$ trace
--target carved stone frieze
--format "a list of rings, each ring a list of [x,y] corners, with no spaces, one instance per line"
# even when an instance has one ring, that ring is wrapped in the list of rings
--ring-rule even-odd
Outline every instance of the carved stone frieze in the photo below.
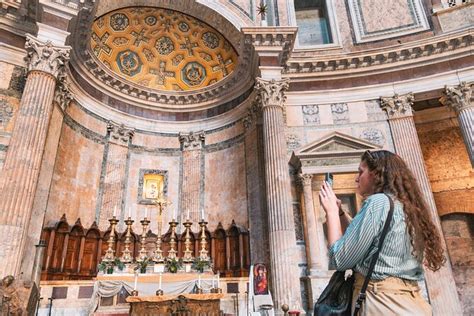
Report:
[[[389,119],[398,118],[409,116],[413,116],[413,110],[412,108],[414,100],[414,96],[413,93],[407,93],[409,94],[401,95],[396,94],[392,97],[380,97],[382,109],[386,111],[388,115]]]
[[[317,105],[304,105],[302,106],[303,120],[305,125],[313,125],[320,124],[319,110],[319,106]]]
[[[349,112],[347,103],[333,103],[335,104],[331,104],[331,110],[333,118],[334,124],[345,124],[349,123]]]
[[[128,146],[129,143],[134,135],[134,129],[132,128],[126,127],[122,124],[119,125],[111,121],[107,124],[107,129],[109,137],[109,142],[124,146]]]
[[[445,86],[444,95],[440,100],[441,103],[449,107],[458,113],[459,113],[463,110],[473,106],[472,99],[471,101],[474,83],[470,82],[471,83],[463,82],[459,86],[451,87]]]
[[[296,149],[301,146],[300,139],[300,138],[295,134],[288,134],[286,138],[287,148],[291,151]]]
[[[442,38],[436,38],[436,42],[431,38],[428,40],[419,42],[417,45],[411,46],[400,47],[396,49],[377,51],[369,54],[359,55],[354,55],[350,57],[346,55],[342,55],[338,58],[333,57],[325,59],[320,56],[312,58],[298,58],[297,53],[290,58],[284,71],[287,74],[306,73],[308,74],[351,70],[353,72],[358,70],[365,71],[370,70],[366,68],[374,67],[374,72],[382,65],[389,65],[393,67],[398,63],[415,63],[420,61],[433,60],[437,59],[440,54],[447,53],[452,54],[457,51],[466,50],[466,54],[471,54],[468,50],[472,43],[474,37],[468,32],[465,33],[446,36]]]
[[[259,101],[255,100],[250,107],[249,107],[245,116],[242,120],[243,125],[245,129],[249,129],[253,124],[256,120],[258,116],[259,109],[258,102]]]
[[[66,63],[69,61],[69,56],[70,46],[54,46],[50,40],[44,43],[29,35],[26,38],[25,48],[27,52],[27,58],[28,72],[33,70],[45,72],[50,74],[57,78],[60,73],[64,72]]]
[[[179,136],[179,140],[182,146],[182,150],[197,150],[202,149],[205,139],[205,135],[204,131],[199,131],[201,132],[180,133]]]
[[[289,80],[284,80],[278,81],[274,79],[270,80],[266,80],[258,77],[255,85],[255,89],[257,93],[257,99],[260,107],[264,108],[268,106],[275,106],[279,107],[284,108],[284,103],[286,99],[285,91],[289,89]]]
[[[381,146],[383,146],[385,142],[385,138],[383,134],[380,130],[373,128],[369,128],[364,130],[363,130],[360,136],[360,138],[368,141],[374,144]]]

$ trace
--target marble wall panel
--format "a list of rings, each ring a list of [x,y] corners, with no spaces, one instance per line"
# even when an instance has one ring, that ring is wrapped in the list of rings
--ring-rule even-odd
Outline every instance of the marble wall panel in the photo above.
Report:
[[[225,228],[229,227],[232,221],[235,220],[236,224],[248,228],[247,190],[246,185],[245,148],[244,143],[240,143],[229,148],[205,154],[205,208],[209,223],[209,228],[212,232],[220,221]]]
[[[14,125],[16,114],[19,108],[20,101],[17,97],[13,97],[0,94],[0,138],[4,135],[8,135],[12,133]]]
[[[385,0],[369,1],[359,1],[360,5],[360,10],[364,20],[365,31],[368,33],[389,29],[398,28],[414,23],[414,18],[411,12],[413,10],[410,5],[410,1],[402,0]]]
[[[225,141],[231,139],[240,135],[244,132],[244,128],[240,121],[226,126],[217,130],[215,130],[210,133],[206,133],[206,137],[205,141],[206,145],[209,145]]]
[[[451,127],[443,129],[436,129],[435,124],[423,124],[422,132],[419,131],[419,136],[421,147],[431,186],[440,215],[460,211],[469,212],[474,214],[474,187],[474,175],[466,149],[461,134],[459,127]],[[427,126],[433,126],[431,131]]]
[[[304,125],[303,110],[302,112],[301,106],[286,106],[285,109],[287,126],[300,126]]]
[[[9,87],[13,72],[15,66],[11,64],[3,62],[0,62],[0,89],[8,89]]]
[[[97,197],[104,149],[104,145],[96,141],[89,139],[72,129],[65,123],[62,128],[61,137],[59,143],[47,209],[45,224],[58,221],[62,214],[65,213],[69,223],[74,223],[76,219],[80,217],[84,227],[89,227],[95,219],[95,214]]]
[[[437,16],[443,32],[448,32],[472,26],[474,23],[474,7],[472,2],[469,4],[463,5],[459,5],[444,12],[440,12]]]
[[[348,105],[349,117],[349,121],[352,123],[365,122],[368,120],[367,113],[365,105],[365,102],[353,102],[346,104]]]
[[[107,123],[102,119],[97,118],[92,114],[87,112],[79,105],[72,101],[67,110],[67,114],[75,121],[79,124],[92,131],[100,135],[106,135],[107,131]]]
[[[138,153],[131,151],[130,156],[125,193],[125,200],[124,209],[127,216],[131,207],[132,217],[136,220],[133,226],[134,231],[141,233],[142,229],[140,224],[136,219],[140,220],[144,217],[145,208],[148,208],[148,217],[151,221],[150,227],[156,234],[158,223],[158,208],[156,207],[143,205],[138,203],[141,198],[138,196],[139,192],[138,188],[139,184],[140,169],[150,169],[167,171],[168,179],[167,195],[166,198],[171,204],[164,210],[163,215],[164,231],[169,227],[168,222],[170,222],[174,212],[178,219],[180,213],[179,204],[179,198],[180,192],[179,187],[180,179],[180,156],[164,156],[157,154],[155,155],[147,153]]]
[[[136,132],[133,137],[132,141],[133,145],[142,146],[148,148],[173,148],[178,149],[180,148],[180,144],[179,140],[178,135],[170,136],[165,136],[157,134],[151,133],[144,133]]]

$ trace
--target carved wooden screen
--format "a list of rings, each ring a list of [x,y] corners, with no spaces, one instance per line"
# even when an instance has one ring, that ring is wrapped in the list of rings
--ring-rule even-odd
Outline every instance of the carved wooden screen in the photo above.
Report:
[[[51,262],[48,269],[47,273],[57,274],[58,273],[62,273],[62,265],[63,251],[65,248],[65,242],[67,242],[66,238],[68,237],[69,225],[65,222],[60,222],[55,232],[54,238],[52,242],[53,243],[50,258],[51,256]],[[54,279],[61,279],[61,277],[57,278],[51,278]]]
[[[86,277],[91,275],[95,275],[97,266],[100,260],[99,255],[99,251],[101,244],[100,235],[100,231],[97,229],[90,229],[87,233],[85,239],[83,255],[81,259],[80,274],[81,278]]]
[[[240,268],[240,261],[239,240],[239,233],[238,228],[234,226],[229,230],[228,235],[229,240],[230,258],[230,265],[229,270],[237,272]]]
[[[84,236],[84,232],[81,226],[76,224],[72,229],[69,235],[67,246],[65,261],[64,268],[64,273],[71,275],[77,274],[79,267],[79,254],[81,246],[82,237]]]
[[[223,229],[219,229],[215,232],[214,237],[214,243],[215,247],[214,256],[214,270],[215,272],[219,271],[222,273],[224,273],[226,269],[226,257],[227,259],[226,250],[226,234],[224,230]]]

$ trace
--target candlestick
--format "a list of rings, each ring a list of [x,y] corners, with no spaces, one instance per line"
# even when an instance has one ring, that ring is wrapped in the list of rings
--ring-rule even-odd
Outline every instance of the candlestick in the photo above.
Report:
[[[201,274],[198,274],[198,287],[201,288]]]
[[[116,217],[117,206],[116,205],[114,206],[113,217]]]
[[[134,290],[137,290],[138,274],[138,270],[135,271],[134,284]]]
[[[191,244],[190,232],[190,228],[192,224],[192,222],[188,220],[183,224],[185,227],[185,240],[184,245],[185,243],[185,249],[183,259],[184,262],[192,262],[193,260],[192,252],[190,248]]]
[[[201,220],[204,221],[204,210],[202,207],[201,212]]]
[[[207,241],[206,240],[206,232],[205,234],[206,229],[206,225],[209,224],[205,221],[203,220],[199,222],[199,224],[201,228],[201,234],[200,238],[201,240],[200,242],[201,246],[201,250],[199,251],[200,255],[199,254],[200,259],[204,261],[209,261],[208,252],[206,248]]]
[[[176,219],[176,208],[173,208],[173,219],[172,217],[173,220]]]
[[[162,287],[162,273],[160,273],[159,276],[159,288],[161,291]]]
[[[129,218],[133,217],[131,216],[132,214],[132,209],[130,205],[128,215]]]
[[[187,212],[187,216],[186,220],[189,220],[190,218],[190,211],[188,208]]]
[[[217,275],[217,288],[220,288],[220,273],[218,270]]]
[[[177,251],[175,250],[176,242],[176,234],[175,230],[178,223],[174,220],[172,220],[169,224],[171,228],[171,232],[170,241],[169,246],[170,244],[170,249],[168,252],[168,258],[171,259],[175,259],[176,257]]]
[[[146,219],[143,219],[143,220],[139,222],[142,224],[143,229],[141,239],[141,248],[139,252],[139,257],[138,255],[137,261],[140,262],[145,261],[147,258],[147,252],[145,248],[146,238],[148,223],[149,225],[150,221]]]
[[[108,248],[102,260],[105,262],[111,262],[115,260],[115,255],[114,257],[115,249],[114,251],[115,239],[115,226],[117,225],[118,221],[115,217],[114,215],[113,218],[109,220],[111,228],[109,238],[107,242],[108,244]]]
[[[125,222],[127,226],[126,232],[126,236],[124,244],[124,250],[123,250],[121,258],[120,257],[121,262],[125,263],[129,263],[133,261],[132,253],[129,248],[131,243],[131,228],[134,221],[132,219],[128,218]]]
[[[145,213],[144,218],[147,218],[148,212],[147,207],[145,207]]]

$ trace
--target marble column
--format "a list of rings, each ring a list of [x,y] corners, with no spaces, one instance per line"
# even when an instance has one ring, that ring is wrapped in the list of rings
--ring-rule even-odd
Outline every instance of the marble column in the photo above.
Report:
[[[32,210],[49,125],[53,107],[53,101],[57,79],[64,71],[64,67],[68,60],[70,47],[62,46],[53,46],[51,42],[42,42],[31,36],[27,35],[25,47],[27,52],[28,64],[28,73],[26,82],[10,143],[3,168],[3,178],[0,192],[0,233],[3,237],[0,243],[0,277],[9,274],[18,275],[25,245],[25,241]]]
[[[414,97],[412,93],[404,95],[394,95],[394,97],[385,98],[381,98],[381,107],[387,112],[396,152],[404,159],[416,178],[426,201],[434,223],[440,235],[445,251],[445,255],[448,260],[444,266],[437,273],[425,268],[425,273],[427,288],[434,315],[462,315],[462,309],[458,295],[452,271],[438,214],[424,162],[416,129],[414,122],[412,106],[414,101]]]
[[[297,304],[301,307],[300,295],[299,274],[295,260],[296,256],[296,243],[295,228],[291,198],[291,192],[288,162],[286,150],[286,143],[284,131],[285,122],[283,116],[283,110],[285,98],[284,93],[288,88],[288,81],[265,80],[258,77],[255,89],[257,93],[258,105],[262,108],[263,116],[264,146],[266,193],[268,212],[268,221],[270,248],[271,277],[275,310],[279,310],[282,304]]]
[[[309,275],[318,275],[318,272],[324,271],[328,271],[328,263],[327,244],[325,240],[324,232],[320,214],[315,214],[312,185],[312,180],[313,176],[310,174],[300,174],[299,177],[303,190],[304,204],[306,221],[305,224],[307,233],[307,237],[305,241],[307,252],[307,256],[309,263]]]
[[[127,158],[129,151],[129,145],[134,134],[134,129],[130,128],[109,121],[107,126],[108,142],[106,146],[106,155],[105,173],[103,181],[103,194],[100,203],[100,208],[96,220],[99,224],[99,229],[106,230],[110,225],[108,221],[112,216],[115,208],[117,209],[117,217],[123,211],[125,215],[119,217],[128,217],[128,210],[123,210],[122,209],[122,200],[125,187],[125,178],[126,174]]]
[[[183,173],[182,177],[181,200],[181,222],[189,218],[193,224],[191,225],[192,231],[197,232],[199,228],[198,222],[200,221],[201,211],[201,187],[203,186],[201,174],[202,170],[201,160],[202,156],[202,150],[205,139],[205,135],[203,131],[195,133],[194,132],[186,133],[180,133],[179,138],[183,155],[182,167]]]
[[[463,138],[470,158],[471,164],[474,168],[474,104],[472,101],[472,94],[474,83],[470,83],[462,82],[459,86],[453,87],[445,87],[444,95],[440,100],[440,102],[454,110],[456,112]]]

